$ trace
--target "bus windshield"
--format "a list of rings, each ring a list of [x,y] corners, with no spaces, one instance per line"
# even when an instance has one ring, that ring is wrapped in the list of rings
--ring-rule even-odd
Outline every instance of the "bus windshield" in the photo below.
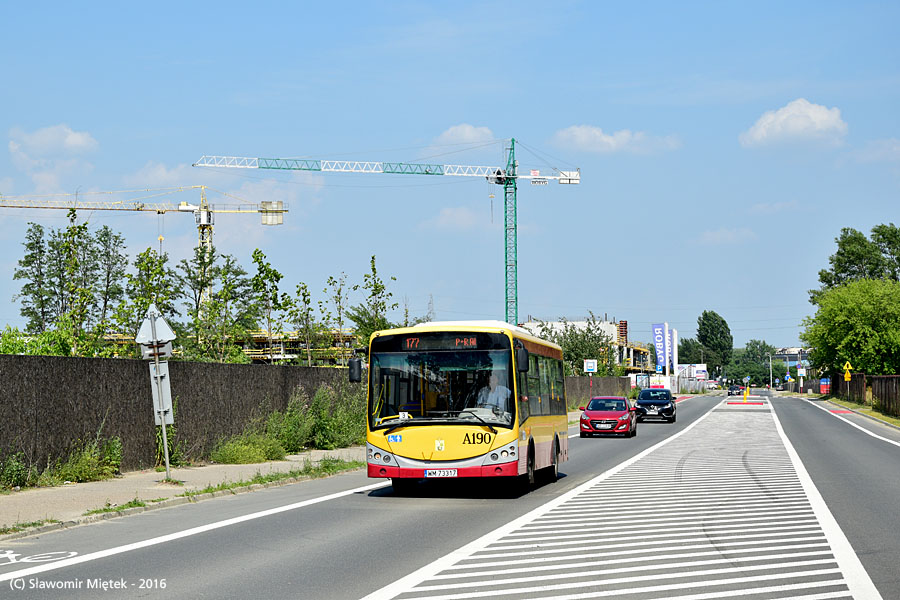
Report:
[[[512,427],[515,414],[509,340],[504,335],[487,333],[467,334],[440,332],[419,334],[415,337],[405,336],[387,336],[373,341],[370,360],[369,424],[371,429],[394,426],[412,420],[417,424],[484,423],[490,426]]]

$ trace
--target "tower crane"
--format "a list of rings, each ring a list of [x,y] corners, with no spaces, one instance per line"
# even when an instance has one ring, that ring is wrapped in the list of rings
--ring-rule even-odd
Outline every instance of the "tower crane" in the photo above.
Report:
[[[250,203],[234,204],[210,204],[207,199],[207,189],[235,199],[239,199],[204,185],[195,185],[167,188],[151,188],[135,190],[106,191],[13,196],[0,194],[0,208],[79,210],[110,210],[152,212],[163,214],[170,212],[193,213],[198,230],[198,247],[208,254],[212,253],[214,214],[219,213],[260,213],[263,225],[283,225],[283,213],[288,212],[287,206],[281,201],[264,201],[257,204]],[[154,198],[197,189],[200,190],[200,204],[192,204],[183,201],[177,204],[150,201]],[[78,197],[86,195],[108,195],[139,194],[148,192],[149,195],[123,200],[85,200]],[[203,294],[204,299],[209,298],[210,290],[208,287]]]
[[[279,225],[283,223],[283,214],[289,210],[282,201],[264,201],[258,204],[246,203],[240,204],[210,205],[206,196],[206,190],[218,191],[203,185],[195,185],[166,188],[150,188],[135,190],[104,191],[39,195],[26,195],[14,196],[0,194],[0,208],[80,210],[110,210],[154,212],[161,215],[170,212],[193,213],[198,229],[198,247],[211,251],[214,219],[215,213],[261,213],[262,225]],[[183,201],[178,204],[148,201],[151,198],[200,189],[200,204],[192,204]],[[113,195],[146,193],[153,192],[149,195],[125,200],[83,200],[78,196],[93,195]],[[226,196],[233,197],[223,192],[217,192]]]
[[[538,171],[532,169],[528,175],[519,174],[515,153],[516,140],[512,138],[508,147],[507,163],[504,167],[417,163],[302,159],[256,158],[217,156],[203,156],[192,166],[201,167],[212,167],[335,172],[474,177],[485,177],[489,183],[503,186],[505,202],[505,224],[504,228],[505,252],[505,321],[515,326],[518,322],[517,259],[517,179],[530,180],[532,185],[547,185],[549,181],[554,180],[561,184],[580,184],[580,169],[573,171],[554,170],[553,175],[543,175]]]

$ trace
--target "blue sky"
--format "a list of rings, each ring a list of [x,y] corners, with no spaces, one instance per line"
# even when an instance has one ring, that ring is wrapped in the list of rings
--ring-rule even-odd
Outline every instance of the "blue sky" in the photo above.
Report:
[[[684,336],[693,336],[700,312],[713,309],[727,319],[738,346],[755,337],[777,346],[797,345],[800,320],[812,312],[807,300],[843,226],[868,231],[876,224],[895,221],[900,178],[900,54],[898,3],[779,2],[629,3],[564,2],[192,3],[110,3],[2,4],[4,93],[0,97],[0,194],[13,195],[206,185],[250,202],[282,199],[291,205],[282,227],[262,227],[255,215],[217,215],[215,245],[251,267],[250,253],[258,246],[284,275],[284,290],[302,280],[318,291],[329,275],[343,273],[359,284],[374,253],[381,274],[398,278],[389,288],[414,316],[424,314],[432,296],[437,319],[504,317],[502,194],[482,180],[467,178],[199,169],[190,167],[203,154],[245,156],[423,161],[456,164],[502,164],[504,138],[520,139],[519,169],[581,168],[581,186],[519,186],[519,315],[549,319],[594,314],[629,320],[631,338],[649,341],[651,322],[667,321]],[[184,214],[81,213],[93,226],[108,225],[125,235],[131,254],[156,245],[160,232],[172,260],[186,258],[197,239],[192,217]],[[28,222],[64,227],[64,211],[5,209],[0,210],[0,324],[25,325],[12,298],[21,287],[12,277]],[[164,200],[197,202],[196,191]],[[234,202],[213,192],[211,202]]]

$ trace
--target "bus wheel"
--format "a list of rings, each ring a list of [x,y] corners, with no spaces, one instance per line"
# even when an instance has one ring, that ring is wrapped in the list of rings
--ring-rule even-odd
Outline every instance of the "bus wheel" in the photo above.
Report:
[[[545,469],[547,482],[550,483],[557,481],[559,472],[559,449],[557,441],[554,439],[551,465]]]
[[[528,452],[526,472],[525,474],[521,476],[521,487],[523,492],[527,492],[535,486],[535,463],[534,450],[533,446],[529,446]]]

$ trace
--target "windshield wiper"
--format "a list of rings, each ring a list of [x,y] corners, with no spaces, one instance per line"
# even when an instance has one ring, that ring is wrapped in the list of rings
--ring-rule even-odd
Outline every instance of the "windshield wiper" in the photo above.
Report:
[[[466,413],[470,414],[483,424],[494,434],[498,433],[496,429],[478,415],[472,411],[468,410],[461,410],[458,414]]]

